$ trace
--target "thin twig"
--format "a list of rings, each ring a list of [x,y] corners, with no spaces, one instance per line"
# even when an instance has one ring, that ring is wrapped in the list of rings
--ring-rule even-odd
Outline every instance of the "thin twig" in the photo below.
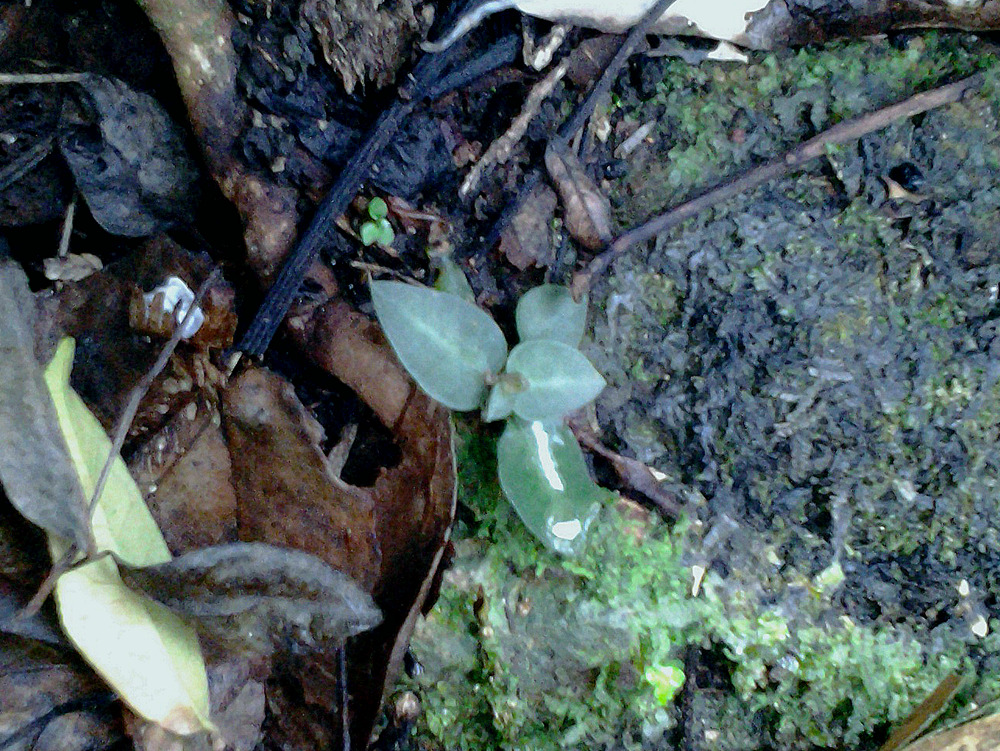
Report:
[[[85,81],[88,74],[82,73],[0,73],[0,85],[8,85],[29,84],[34,85],[41,84],[64,83],[79,83]]]
[[[626,35],[621,45],[585,99],[569,119],[560,126],[555,137],[549,144],[557,149],[566,147],[576,132],[582,128],[588,118],[590,118],[600,102],[607,96],[619,73],[645,36],[676,0],[659,0]]]
[[[706,209],[795,170],[812,160],[824,155],[829,146],[849,143],[895,122],[962,99],[965,94],[982,86],[984,79],[983,74],[975,74],[959,81],[917,94],[885,108],[841,122],[768,162],[722,182],[698,195],[618,237],[583,270],[576,274],[572,283],[573,297],[580,298],[618,255],[633,246],[654,238]]]
[[[99,476],[89,504],[89,517],[92,518],[115,460],[119,455],[142,399],[158,375],[162,372],[182,338],[188,319],[193,315],[211,286],[222,272],[217,266],[200,285],[190,305],[176,325],[170,338],[162,349],[156,361],[132,390],[125,407],[116,423],[109,454]],[[91,550],[88,557],[93,556],[97,551]]]
[[[15,183],[28,172],[44,160],[51,152],[55,138],[52,134],[41,139],[35,144],[6,165],[0,169],[0,191],[6,190],[11,185]]]
[[[506,162],[516,146],[527,131],[530,124],[540,111],[543,103],[566,74],[570,63],[564,58],[560,63],[550,70],[547,75],[535,84],[528,93],[521,110],[504,133],[494,141],[467,174],[458,191],[460,198],[465,199],[477,189],[485,172],[497,165]]]
[[[77,203],[77,196],[75,192],[68,206],[64,218],[58,250],[57,257],[65,257],[68,253],[71,238],[74,224],[74,220]]]
[[[916,738],[927,729],[931,722],[938,717],[958,691],[963,682],[962,677],[958,674],[953,672],[948,674],[928,696],[915,708],[911,712],[902,724],[898,726],[878,751],[895,751]]]
[[[656,506],[662,514],[670,518],[678,518],[682,512],[684,506],[677,497],[662,488],[658,479],[652,468],[636,459],[624,456],[612,450],[603,444],[595,432],[582,421],[570,420],[569,427],[581,445],[606,459],[610,464],[624,486],[644,496]]]
[[[71,543],[69,547],[59,559],[55,561],[36,591],[28,602],[11,620],[16,622],[35,616],[55,587],[57,580],[73,566],[74,560],[79,552],[75,543]],[[90,544],[93,545],[93,531],[88,529]]]

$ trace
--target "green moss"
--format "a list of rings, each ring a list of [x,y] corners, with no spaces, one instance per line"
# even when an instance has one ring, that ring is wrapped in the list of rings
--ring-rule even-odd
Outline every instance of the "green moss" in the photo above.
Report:
[[[601,408],[626,451],[656,465],[703,519],[673,526],[624,520],[608,509],[584,555],[568,562],[545,552],[523,528],[495,484],[494,436],[463,428],[459,448],[462,510],[456,563],[446,576],[442,599],[412,641],[426,672],[415,683],[426,709],[417,734],[429,749],[583,749],[659,747],[679,718],[659,679],[684,656],[703,655],[712,666],[712,689],[690,675],[683,690],[689,719],[705,749],[872,747],[873,732],[899,720],[951,670],[964,667],[968,649],[987,670],[971,698],[979,703],[1000,693],[997,636],[976,644],[955,616],[929,636],[926,621],[954,609],[954,583],[966,575],[987,598],[997,589],[974,562],[1000,545],[993,518],[1000,485],[994,448],[1000,443],[1000,387],[990,375],[990,317],[995,314],[993,241],[1000,202],[990,165],[1000,163],[995,124],[996,100],[981,96],[893,127],[865,142],[879,169],[921,158],[936,209],[900,218],[865,192],[877,181],[853,144],[829,150],[825,173],[798,174],[690,221],[652,249],[618,261],[608,284],[597,354],[616,394]],[[631,175],[616,202],[623,224],[632,224],[750,163],[769,158],[831,124],[982,68],[996,87],[996,61],[959,35],[931,34],[898,48],[886,41],[849,43],[758,56],[753,66],[690,66],[670,61],[655,101],[661,153],[635,152]],[[714,551],[707,543],[711,527],[730,513],[734,538]],[[904,604],[918,575],[937,589],[916,607]],[[891,588],[877,620],[860,622],[879,587]],[[959,230],[981,254],[968,260],[955,250]],[[640,111],[626,115],[640,123],[652,115]],[[695,593],[696,572],[708,569]]]
[[[660,741],[677,720],[675,707],[665,704],[658,675],[677,666],[687,647],[721,650],[732,665],[731,679],[737,692],[727,700],[730,713],[767,718],[784,748],[852,744],[880,723],[897,721],[962,658],[927,651],[901,629],[869,629],[841,620],[821,626],[830,595],[812,587],[798,612],[780,612],[740,589],[737,576],[726,582],[710,571],[693,597],[693,570],[682,554],[693,533],[683,522],[672,529],[654,519],[628,520],[609,510],[584,555],[575,560],[557,559],[519,529],[517,520],[496,506],[504,502],[480,465],[470,467],[469,459],[488,454],[490,440],[465,432],[459,447],[463,502],[472,512],[437,606],[418,629],[411,646],[425,673],[408,687],[418,690],[425,708],[417,733],[425,748],[558,750],[614,748],[639,749]],[[717,740],[705,748],[745,748],[747,723],[723,723],[724,713],[713,716],[706,733]]]
[[[668,62],[656,95],[638,112],[629,115],[642,122],[646,111],[667,113],[659,119],[659,133],[667,145],[665,158],[637,155],[626,185],[633,197],[627,201],[618,199],[620,221],[629,226],[750,163],[777,154],[836,122],[882,107],[918,92],[984,69],[995,81],[998,60],[957,35],[930,33],[900,48],[884,40],[833,43],[821,47],[756,55],[751,65],[691,66],[679,59]],[[753,139],[744,138],[752,129]]]

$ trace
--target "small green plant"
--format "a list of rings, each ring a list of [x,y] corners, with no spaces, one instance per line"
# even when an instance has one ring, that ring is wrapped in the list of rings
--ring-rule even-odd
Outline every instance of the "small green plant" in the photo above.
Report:
[[[472,292],[459,268],[448,261],[440,277],[438,290],[392,281],[372,281],[371,294],[378,319],[404,367],[426,393],[450,409],[462,411],[481,409],[484,421],[507,419],[507,424],[497,446],[498,472],[501,488],[527,527],[549,547],[562,554],[574,554],[582,548],[588,528],[598,514],[605,492],[591,479],[579,444],[564,423],[565,416],[593,400],[605,386],[605,380],[578,349],[585,329],[586,301],[576,302],[565,288],[547,284],[528,291],[517,304],[515,319],[520,342],[509,353],[506,338],[494,320],[472,302]]]
[[[363,223],[359,229],[360,238],[365,246],[370,246],[376,243],[385,247],[391,246],[394,239],[394,231],[387,218],[388,212],[388,206],[382,198],[376,197],[368,201],[367,210],[370,220]]]

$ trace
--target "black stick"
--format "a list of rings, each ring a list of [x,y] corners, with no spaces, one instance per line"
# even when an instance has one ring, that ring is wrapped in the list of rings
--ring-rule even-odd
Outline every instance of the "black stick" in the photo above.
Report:
[[[423,99],[428,91],[457,57],[464,45],[458,44],[438,54],[425,55],[410,74],[408,83],[401,88],[395,102],[382,113],[317,209],[309,226],[286,259],[279,273],[237,349],[253,357],[262,356],[282,321],[301,285],[309,268],[336,229],[334,222],[346,209],[368,176],[372,165],[379,154],[391,141],[405,119]]]

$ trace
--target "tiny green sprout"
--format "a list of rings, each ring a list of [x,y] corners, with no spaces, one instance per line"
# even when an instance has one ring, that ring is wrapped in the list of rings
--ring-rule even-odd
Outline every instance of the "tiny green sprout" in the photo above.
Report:
[[[387,247],[391,245],[394,240],[394,232],[387,218],[388,212],[388,206],[382,198],[376,197],[368,201],[367,210],[370,220],[363,223],[358,231],[364,246],[370,246],[377,243],[381,246]]]
[[[546,545],[559,553],[571,555],[581,551],[589,527],[607,494],[591,478],[579,444],[564,423],[564,417],[595,399],[606,383],[579,348],[585,329],[586,301],[575,302],[567,289],[549,284],[531,290],[520,299],[514,315],[520,343],[510,350],[502,331],[488,313],[477,307],[459,266],[444,258],[439,290],[392,281],[373,281],[370,288],[375,312],[389,342],[405,368],[424,392],[448,408],[461,411],[480,410],[484,421],[507,420],[497,447],[500,486],[526,526]]]
[[[664,665],[655,664],[647,667],[644,672],[644,678],[653,688],[656,700],[662,707],[670,704],[684,684],[685,676],[681,663],[675,659]]]

